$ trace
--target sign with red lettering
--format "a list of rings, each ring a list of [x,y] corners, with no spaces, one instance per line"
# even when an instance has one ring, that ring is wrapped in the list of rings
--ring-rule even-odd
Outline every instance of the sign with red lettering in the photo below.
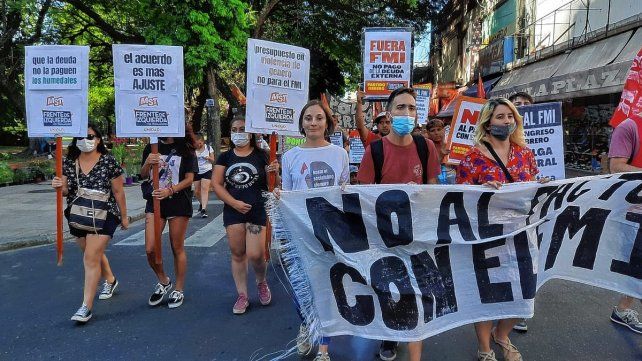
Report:
[[[461,96],[452,101],[456,102],[455,109],[448,137],[448,148],[450,151],[446,161],[450,164],[459,164],[466,154],[474,145],[474,136],[477,120],[479,117],[480,111],[486,100],[478,98],[466,97]]]
[[[385,99],[393,91],[398,88],[411,86],[412,73],[412,30],[407,28],[364,28],[364,49],[363,53],[364,73],[364,87],[367,99]]]

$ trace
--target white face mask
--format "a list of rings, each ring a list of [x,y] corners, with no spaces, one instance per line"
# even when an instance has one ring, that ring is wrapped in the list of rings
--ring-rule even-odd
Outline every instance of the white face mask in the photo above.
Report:
[[[250,140],[250,134],[245,132],[239,132],[237,133],[231,133],[231,140],[234,144],[234,145],[238,147],[242,147],[248,144]]]
[[[77,141],[76,145],[82,153],[83,152],[92,152],[96,147],[96,140],[89,140],[85,138],[82,139]]]

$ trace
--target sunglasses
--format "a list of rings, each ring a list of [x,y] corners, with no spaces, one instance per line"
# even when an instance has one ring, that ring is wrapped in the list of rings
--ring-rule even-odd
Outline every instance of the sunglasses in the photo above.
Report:
[[[74,139],[78,141],[79,140],[85,139],[90,140],[94,140],[97,136],[93,134],[90,134],[85,137],[75,137]]]

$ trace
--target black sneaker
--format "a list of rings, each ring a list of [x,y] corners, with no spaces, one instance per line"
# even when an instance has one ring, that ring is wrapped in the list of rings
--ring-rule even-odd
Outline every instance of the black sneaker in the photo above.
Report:
[[[110,283],[106,281],[104,282],[102,291],[99,295],[99,299],[102,300],[108,299],[112,297],[119,283],[117,279],[115,279],[113,283]]]
[[[76,311],[76,312],[71,318],[72,321],[75,321],[81,323],[86,323],[92,317],[92,313],[90,309],[84,304]]]
[[[390,361],[395,360],[397,356],[397,352],[398,342],[392,341],[382,341],[380,346],[379,353],[379,358],[382,360],[386,361]]]
[[[207,210],[203,209],[202,211],[201,209],[200,217],[203,218],[208,218],[208,215]]]
[[[182,291],[173,290],[171,293],[168,300],[168,308],[176,308],[182,305],[184,299],[184,295]]]
[[[148,303],[151,306],[155,306],[161,303],[164,297],[164,295],[168,293],[171,289],[173,285],[172,284],[171,279],[170,282],[166,285],[164,285],[159,282],[156,286],[154,293],[150,296]]]

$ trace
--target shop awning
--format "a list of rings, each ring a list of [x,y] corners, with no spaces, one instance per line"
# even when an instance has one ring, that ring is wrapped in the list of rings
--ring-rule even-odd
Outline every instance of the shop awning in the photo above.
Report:
[[[477,88],[477,84],[478,83],[474,82],[468,85],[468,89],[463,92],[462,95],[472,97],[477,97],[478,95]],[[500,80],[501,76],[500,76],[484,81],[483,84],[485,93],[488,94],[491,90],[494,85]]]
[[[642,28],[638,28],[635,32],[633,30],[619,34],[573,50],[569,54],[564,53],[538,62],[532,63],[504,74],[490,94],[491,97],[507,97],[518,91],[524,91],[532,95],[537,102],[614,93],[621,91],[629,68],[634,57],[642,46]]]

